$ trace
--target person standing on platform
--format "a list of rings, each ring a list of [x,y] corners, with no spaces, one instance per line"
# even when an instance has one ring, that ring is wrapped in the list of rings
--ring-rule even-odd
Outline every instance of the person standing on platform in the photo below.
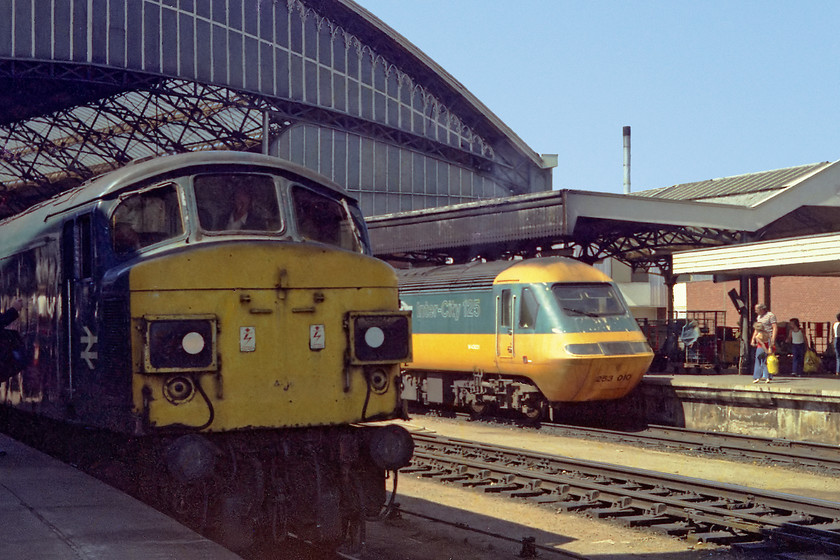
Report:
[[[767,365],[767,361],[769,345],[769,337],[766,332],[763,325],[757,320],[753,325],[754,329],[751,341],[751,345],[755,348],[754,372],[753,375],[754,379],[753,383],[758,383],[763,379],[767,384],[771,380]]]
[[[836,316],[837,321],[833,322],[832,329],[833,343],[835,354],[835,374],[836,376],[840,375],[840,312]]]
[[[778,330],[777,318],[768,308],[764,303],[760,303],[755,306],[756,322],[761,323],[761,328],[766,334],[766,343],[767,345],[765,349],[767,354],[771,354],[775,353]],[[773,379],[769,375],[768,379]]]
[[[775,347],[778,330],[777,318],[767,307],[764,303],[760,303],[755,306],[756,319],[755,320],[761,324],[763,330],[767,333],[770,352],[775,352]]]
[[[806,344],[804,332],[801,328],[798,318],[791,318],[789,322],[788,332],[786,341],[791,344],[792,352],[792,358],[791,375],[795,377],[799,377],[803,375],[804,371],[804,361],[806,348]]]

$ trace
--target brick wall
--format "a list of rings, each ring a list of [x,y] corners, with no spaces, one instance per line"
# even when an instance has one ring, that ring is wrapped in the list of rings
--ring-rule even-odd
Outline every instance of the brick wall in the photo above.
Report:
[[[771,299],[769,307],[779,320],[784,322],[793,317],[799,318],[801,322],[834,322],[840,310],[840,278],[832,277],[776,277],[771,280]],[[736,326],[738,314],[726,293],[733,289],[738,290],[740,283],[736,281],[719,283],[705,281],[688,283],[686,290],[686,302],[688,310],[699,311],[725,311],[727,325]],[[759,293],[764,294],[764,280],[760,279],[758,285]]]

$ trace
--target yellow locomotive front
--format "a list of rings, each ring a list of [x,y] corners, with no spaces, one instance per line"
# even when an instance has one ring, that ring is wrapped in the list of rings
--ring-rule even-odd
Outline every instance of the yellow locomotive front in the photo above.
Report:
[[[240,549],[261,541],[260,535],[281,539],[290,532],[315,541],[337,542],[362,533],[365,518],[377,514],[385,501],[385,476],[410,462],[413,446],[407,431],[392,425],[354,424],[402,417],[399,394],[399,364],[411,357],[410,316],[399,309],[394,269],[370,255],[364,223],[354,201],[336,186],[310,172],[258,155],[181,156],[177,167],[122,193],[109,212],[115,260],[111,292],[125,291],[130,320],[131,408],[140,460],[138,464],[139,491],[145,498],[162,504],[189,525],[218,536],[229,548]]]
[[[397,363],[408,355],[408,320],[397,308],[393,271],[385,264],[360,254],[309,244],[285,244],[239,241],[204,245],[136,265],[130,273],[134,409],[145,430],[170,427],[206,429],[216,432],[246,429],[335,425],[396,417],[398,408]]]
[[[511,316],[517,314],[516,330],[512,330],[508,372],[527,376],[550,402],[579,402],[622,398],[640,383],[652,360],[653,353],[622,297],[620,291],[605,274],[593,267],[570,259],[535,259],[511,267],[500,273],[495,282],[504,297],[505,291],[514,295],[507,299]],[[517,283],[522,285],[521,290],[516,290]]]

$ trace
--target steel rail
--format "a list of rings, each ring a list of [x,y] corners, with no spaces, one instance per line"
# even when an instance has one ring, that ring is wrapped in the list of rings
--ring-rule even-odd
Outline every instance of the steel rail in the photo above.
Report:
[[[563,510],[585,512],[598,517],[613,517],[631,525],[647,526],[695,540],[728,544],[739,542],[757,542],[765,539],[824,549],[840,554],[840,503],[622,466],[558,456],[422,433],[415,433],[415,457],[411,466],[406,469],[422,476],[533,500]]]
[[[632,432],[585,427],[562,424],[545,423],[541,426],[553,434],[558,432],[573,437],[595,437],[621,443],[640,444],[662,447],[683,449],[708,454],[715,454],[755,459],[778,464],[809,467],[826,471],[840,471],[840,446],[828,444],[778,438],[766,438],[747,435],[717,432],[709,432],[665,426],[651,425],[643,432]]]
[[[769,438],[724,432],[711,432],[659,425],[649,425],[642,431],[615,430],[549,422],[539,423],[540,430],[556,435],[578,438],[593,438],[625,444],[641,445],[747,459],[758,460],[769,463],[799,467],[805,467],[834,474],[840,473],[840,445],[779,438]],[[483,420],[489,422],[507,422],[502,419],[489,417]],[[468,413],[455,413],[456,418],[472,418]],[[512,422],[531,428],[535,427],[532,422]]]

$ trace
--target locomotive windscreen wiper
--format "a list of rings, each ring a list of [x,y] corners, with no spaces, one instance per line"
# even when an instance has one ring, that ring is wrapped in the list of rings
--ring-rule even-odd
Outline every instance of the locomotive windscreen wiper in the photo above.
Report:
[[[566,307],[562,307],[562,310],[565,311],[576,313],[576,314],[595,318],[600,316],[600,314],[596,313],[589,312],[578,309]]]

